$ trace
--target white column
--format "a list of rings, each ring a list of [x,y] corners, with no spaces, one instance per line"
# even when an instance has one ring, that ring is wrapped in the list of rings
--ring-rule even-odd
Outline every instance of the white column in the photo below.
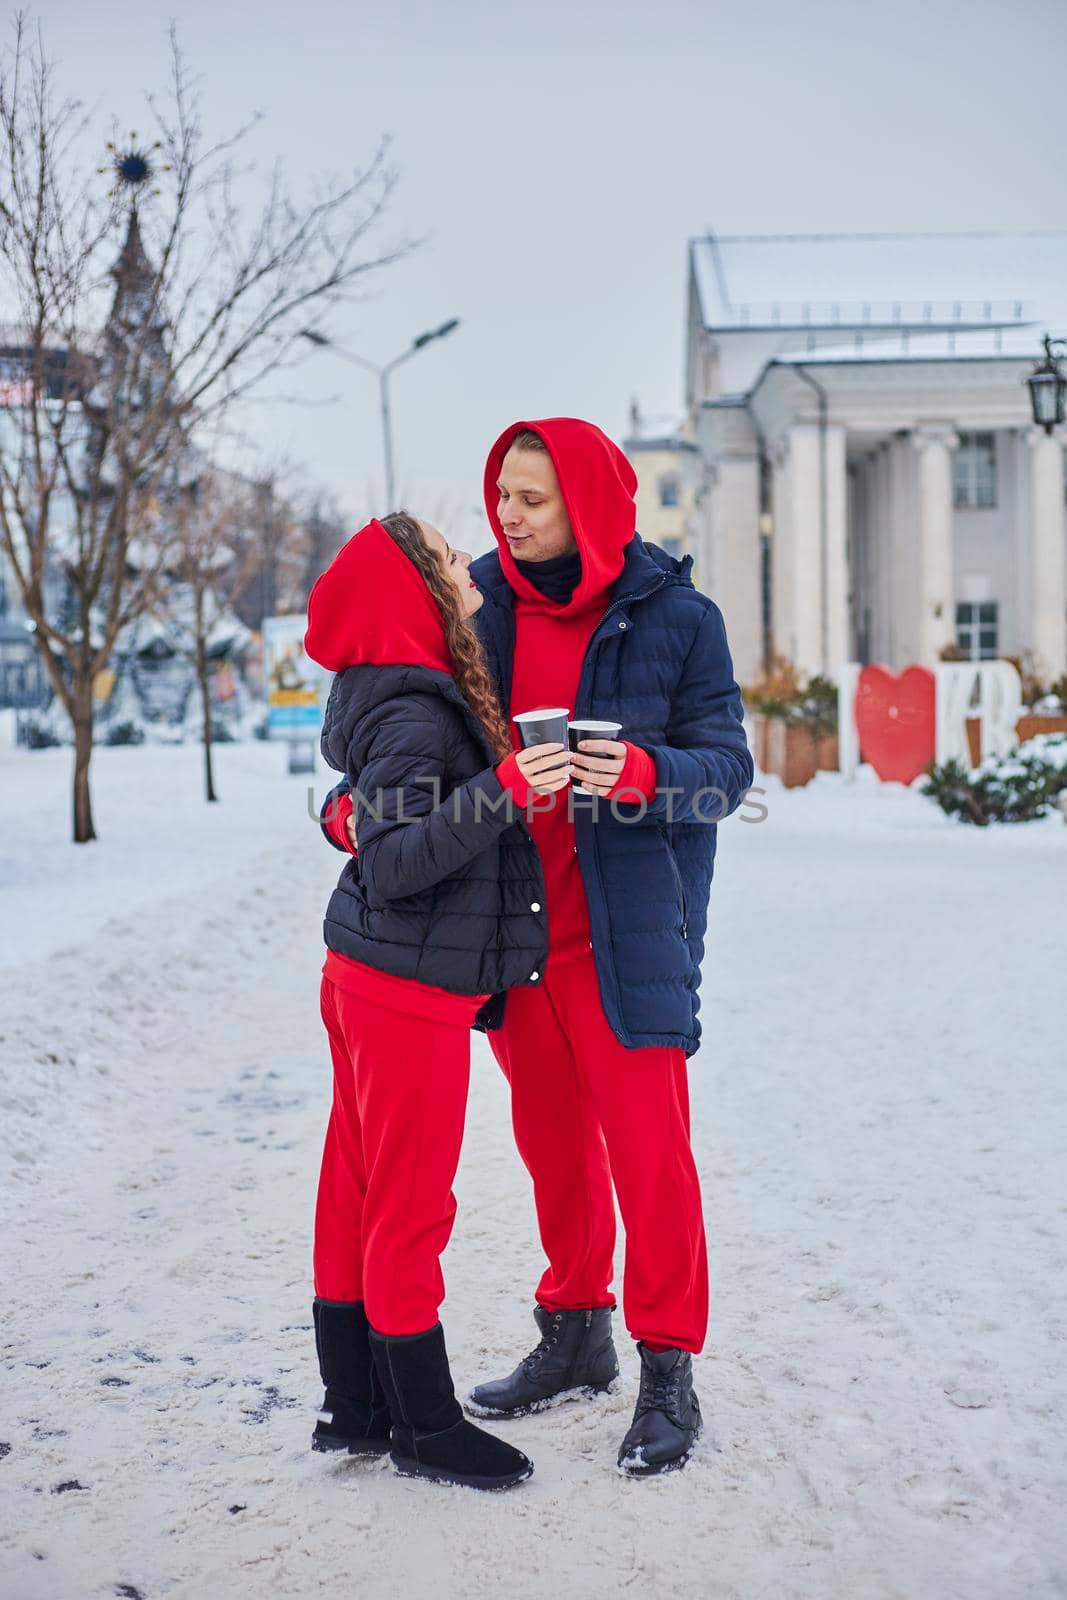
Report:
[[[937,663],[942,647],[955,641],[955,597],[953,541],[952,452],[959,440],[948,424],[923,424],[913,430],[912,439],[918,453],[918,661],[931,667]]]
[[[763,663],[760,566],[759,509],[759,463],[757,455],[724,455],[715,462],[709,500],[711,583],[709,591],[724,612],[736,680],[744,686],[759,677]]]
[[[916,491],[917,456],[908,436],[893,438],[889,443],[887,465],[887,564],[886,579],[889,602],[889,664],[897,671],[918,660],[919,583]]]
[[[824,673],[834,677],[850,655],[846,521],[845,430],[839,423],[822,429],[815,422],[802,422],[790,427],[781,464],[788,507],[789,545],[783,615],[789,622],[779,647],[804,674]]]
[[[791,541],[791,634],[793,642],[792,659],[802,674],[813,674],[822,670],[822,631],[820,525],[820,444],[818,427],[813,424],[798,424],[789,429],[787,471]]]
[[[1067,534],[1064,498],[1065,490],[1063,440],[1036,428],[1028,436],[1030,447],[1031,562],[1032,582],[1030,614],[1020,619],[1022,637],[1028,638],[1037,676],[1045,682],[1056,681],[1067,669]]]
[[[788,442],[782,438],[772,452],[772,516],[773,528],[771,546],[771,654],[795,660],[796,642],[793,623],[792,552],[792,530],[790,518],[790,498]]]
[[[830,424],[825,431],[826,510],[825,527],[826,549],[825,598],[826,609],[822,671],[836,681],[845,663],[852,659],[850,612],[850,577],[848,565],[846,431],[842,425]]]

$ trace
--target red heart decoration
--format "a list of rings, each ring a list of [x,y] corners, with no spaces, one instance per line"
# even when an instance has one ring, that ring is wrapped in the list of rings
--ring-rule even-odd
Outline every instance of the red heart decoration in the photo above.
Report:
[[[935,756],[935,722],[936,688],[934,673],[926,667],[911,666],[897,676],[881,666],[868,665],[859,674],[854,704],[854,714],[863,758],[870,763],[881,780],[909,784],[925,771]]]

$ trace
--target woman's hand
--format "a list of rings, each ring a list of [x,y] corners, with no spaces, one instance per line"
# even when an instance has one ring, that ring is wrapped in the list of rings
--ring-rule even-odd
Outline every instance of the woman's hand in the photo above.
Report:
[[[566,788],[570,780],[571,766],[571,757],[566,747],[558,742],[531,746],[516,752],[516,763],[525,782],[538,793],[547,794]]]
[[[627,744],[621,741],[604,739],[579,740],[579,753],[572,758],[572,769],[575,780],[588,790],[605,797],[619,780],[627,754]]]

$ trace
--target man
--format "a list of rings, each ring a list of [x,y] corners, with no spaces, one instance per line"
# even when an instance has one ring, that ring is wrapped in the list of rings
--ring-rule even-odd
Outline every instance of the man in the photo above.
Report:
[[[628,1237],[622,1295],[627,1329],[638,1344],[642,1380],[633,1421],[619,1449],[618,1464],[628,1475],[647,1476],[684,1466],[701,1427],[691,1365],[707,1334],[708,1276],[699,1182],[690,1142],[686,1058],[699,1047],[698,987],[718,821],[739,805],[753,775],[721,613],[690,581],[691,559],[676,562],[635,533],[634,472],[619,449],[590,422],[558,418],[511,425],[491,449],[485,476],[486,506],[499,548],[469,568],[485,599],[477,623],[506,711],[565,705],[573,717],[621,722],[624,738],[582,741],[572,771],[591,796],[529,792],[530,828],[544,864],[550,951],[541,983],[492,997],[477,1017],[511,1086],[515,1142],[531,1175],[547,1268],[538,1286],[534,1313],[542,1340],[506,1378],[476,1386],[466,1406],[476,1416],[514,1416],[611,1389],[619,1369],[611,1329],[616,1194]],[[336,843],[344,837],[346,810],[339,810],[330,831]]]

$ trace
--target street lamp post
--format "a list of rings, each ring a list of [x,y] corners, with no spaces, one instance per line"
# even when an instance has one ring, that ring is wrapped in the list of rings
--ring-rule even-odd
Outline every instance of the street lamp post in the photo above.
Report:
[[[1051,338],[1047,333],[1043,340],[1045,359],[1025,380],[1030,390],[1034,423],[1045,428],[1046,433],[1051,434],[1055,426],[1065,421],[1065,397],[1067,393],[1067,375],[1059,364],[1067,355],[1067,340]]]
[[[388,511],[394,510],[395,477],[389,390],[389,377],[396,368],[435,340],[445,337],[458,327],[460,318],[452,318],[434,329],[418,335],[404,352],[382,367],[338,346],[327,336],[312,328],[300,329],[301,336],[317,347],[328,348],[342,358],[375,374],[379,381],[385,472],[385,500]]]

